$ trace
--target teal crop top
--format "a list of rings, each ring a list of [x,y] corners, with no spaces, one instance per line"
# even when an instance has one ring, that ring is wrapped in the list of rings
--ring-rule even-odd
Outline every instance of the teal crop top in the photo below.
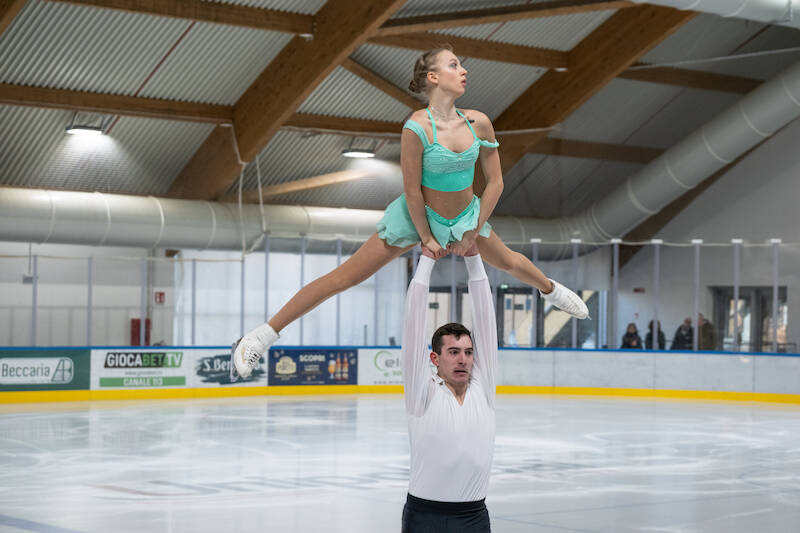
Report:
[[[473,144],[463,152],[459,153],[454,152],[444,147],[437,142],[436,126],[430,111],[425,108],[431,121],[433,136],[433,143],[429,142],[424,129],[420,124],[410,119],[406,121],[403,127],[409,129],[418,135],[423,145],[421,185],[435,190],[446,192],[459,191],[467,188],[472,184],[474,177],[474,166],[479,154],[480,147],[498,147],[500,143],[479,139],[469,121],[461,112],[457,110],[458,115],[464,119],[474,138]]]

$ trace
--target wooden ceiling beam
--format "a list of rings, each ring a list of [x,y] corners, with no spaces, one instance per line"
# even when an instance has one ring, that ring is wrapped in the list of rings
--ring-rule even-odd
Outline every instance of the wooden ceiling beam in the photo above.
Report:
[[[295,180],[284,183],[262,187],[261,192],[261,196],[263,200],[269,200],[276,197],[292,193],[302,192],[338,184],[345,183],[362,179],[368,176],[369,172],[364,169],[349,169],[347,170],[327,174],[310,178]],[[242,203],[259,203],[259,193],[258,189],[243,191],[242,198]],[[238,202],[238,193],[224,195],[219,201],[224,202]]]
[[[347,136],[354,135],[395,135],[399,138],[402,125],[398,122],[378,121],[363,119],[297,113],[285,121],[284,126],[325,133],[338,134]]]
[[[424,33],[380,35],[369,39],[370,43],[387,46],[411,49],[423,51],[440,46],[445,43],[451,44],[458,55],[495,61],[539,67],[563,71],[576,68],[571,59],[571,53],[543,49],[532,47],[502,43],[424,32]],[[645,69],[639,68],[621,70],[617,77],[626,79],[739,94],[749,93],[764,81],[758,79],[670,67],[654,67]]]
[[[26,86],[0,83],[0,104],[25,106],[99,113],[114,115],[217,124],[232,124],[233,108],[229,106],[191,103],[158,99],[104,94]],[[529,153],[646,163],[659,155],[662,151],[651,148],[551,138],[545,138],[530,146]],[[352,136],[399,136],[402,124],[394,122],[296,113],[285,122],[284,126],[316,132]],[[499,132],[498,136],[502,144],[523,144],[527,146],[538,136],[537,132],[520,134]],[[411,103],[419,102],[415,99]]]
[[[172,184],[168,192],[172,196],[196,199],[216,199],[223,195],[239,174],[240,168],[238,160],[251,161],[296,111],[316,87],[381,25],[404,4],[404,0],[343,0],[326,3],[315,16],[316,25],[313,40],[306,40],[296,35],[281,51],[234,105],[234,128],[238,151],[235,165],[226,165],[212,169],[207,164],[214,154],[199,153],[207,148],[224,149],[220,144],[205,146],[190,160]],[[222,138],[223,134],[215,131],[209,137]]]
[[[744,77],[687,69],[668,67],[651,67],[630,69],[621,73],[619,77],[625,79],[678,86],[699,89],[727,92],[737,94],[747,94],[762,84],[763,80]]]
[[[0,35],[2,35],[25,5],[26,0],[0,0]]]
[[[416,99],[407,92],[393,84],[392,82],[384,78],[377,73],[371,70],[350,58],[348,58],[342,63],[342,67],[353,73],[388,95],[414,110],[419,109],[423,105],[420,100]]]
[[[234,106],[234,118],[237,135],[244,160],[251,160],[286,121],[295,114],[296,110],[322,81],[373,33],[375,29],[403,5],[404,0],[343,0],[325,4],[318,14],[318,34],[310,41],[296,37],[285,47]]]
[[[547,155],[639,163],[646,164],[662,154],[662,150],[655,148],[554,138],[544,138],[532,143],[533,136],[539,136],[536,132],[520,134],[498,132],[497,136],[502,146],[526,146],[529,153]],[[297,113],[285,123],[285,126],[314,132],[350,136],[363,136],[368,137],[373,135],[399,138],[402,124],[394,122],[335,117]]]
[[[84,6],[109,9],[174,18],[194,20],[202,22],[231,25],[266,30],[306,35],[314,35],[314,16],[233,4],[225,4],[200,0],[48,0]]]
[[[387,21],[369,41],[377,44],[420,50],[427,50],[449,41],[461,55],[478,58],[555,69],[568,68],[568,54],[564,52],[431,33],[426,30],[531,18],[546,17],[602,10],[629,8],[637,5],[625,0],[556,0],[542,3],[412,17]],[[47,0],[49,1],[191,20],[307,35],[314,35],[314,16],[231,4],[222,4],[201,0]],[[762,81],[750,78],[668,67],[628,70],[620,74],[621,78],[741,94],[748,93]],[[24,5],[26,0],[0,0],[0,34]]]
[[[533,153],[599,159],[626,161],[641,163],[646,163],[661,154],[661,150],[648,148],[576,141],[561,139],[545,139],[533,148]],[[351,182],[367,177],[370,173],[365,169],[349,169],[344,171],[262,187],[261,192],[261,200],[268,201],[276,197],[292,193],[303,192],[338,184]],[[243,203],[257,203],[259,199],[259,190],[243,191],[242,198]],[[238,202],[238,193],[231,193],[220,198],[220,202]],[[360,130],[357,124],[347,124]],[[311,119],[316,117],[299,115]],[[391,124],[395,130],[396,125]]]
[[[696,13],[661,7],[643,5],[618,11],[576,46],[569,56],[569,70],[565,72],[549,71],[542,76],[498,117],[494,124],[497,131],[551,126],[564,120],[610,81],[624,71],[639,58],[696,15]],[[530,136],[530,142],[526,145],[517,143],[504,149],[501,144],[501,161],[504,172],[510,170],[537,142],[546,137],[547,131]],[[482,190],[481,184],[477,183],[476,189]]]
[[[175,18],[308,35],[314,35],[315,16],[269,9],[230,4],[221,4],[204,0],[47,0],[49,1]],[[473,10],[388,20],[375,33],[375,37],[411,34],[446,28],[534,18],[539,18],[632,7],[634,3],[624,0],[551,0],[544,3]],[[18,3],[24,5],[25,0],[1,0],[0,6],[4,3]]]
[[[496,23],[526,19],[539,18],[632,7],[636,5],[631,2],[619,0],[614,1],[604,0],[556,0],[539,3],[474,10],[392,19],[383,24],[377,32],[377,36],[389,36],[423,32],[434,30],[481,24]]]
[[[540,48],[446,35],[428,32],[372,37],[367,41],[374,44],[424,51],[438,47],[445,43],[452,45],[457,54],[461,56],[554,69],[566,69],[569,65],[569,53]]]
[[[115,115],[218,124],[231,124],[233,119],[233,108],[229,106],[182,102],[168,100],[55,89],[0,83],[0,104],[25,106],[99,113]]]

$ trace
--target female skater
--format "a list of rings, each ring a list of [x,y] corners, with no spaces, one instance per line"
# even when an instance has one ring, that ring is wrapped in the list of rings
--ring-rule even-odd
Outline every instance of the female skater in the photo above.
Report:
[[[493,266],[538,289],[547,302],[582,320],[588,316],[588,310],[580,297],[560,284],[549,279],[523,255],[508,249],[487,222],[504,190],[497,142],[484,139],[494,139],[493,125],[485,114],[474,110],[457,110],[455,100],[465,93],[467,72],[450,48],[438,48],[422,54],[416,63],[409,90],[428,99],[428,108],[414,112],[404,126],[401,138],[401,163],[405,193],[389,205],[374,234],[341,266],[304,287],[266,323],[245,335],[232,349],[233,366],[241,377],[249,376],[261,356],[278,338],[283,328],[330,297],[367,279],[386,264],[420,242],[437,260],[451,252],[462,256],[476,243],[484,260]],[[474,165],[479,155],[487,186],[480,199],[473,194]]]

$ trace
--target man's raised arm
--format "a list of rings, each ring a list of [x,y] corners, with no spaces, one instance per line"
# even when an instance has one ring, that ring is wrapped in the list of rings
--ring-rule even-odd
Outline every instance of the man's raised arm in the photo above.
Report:
[[[426,405],[431,381],[431,373],[425,335],[430,277],[435,261],[431,258],[421,254],[414,278],[409,285],[406,297],[404,319],[404,328],[401,347],[405,401],[408,414],[415,416],[423,416]]]
[[[473,323],[472,330],[473,334],[475,378],[480,379],[482,385],[486,392],[489,404],[493,409],[496,392],[496,378],[498,359],[497,321],[490,287],[481,256],[477,254],[464,257],[469,277],[469,291],[471,302]]]

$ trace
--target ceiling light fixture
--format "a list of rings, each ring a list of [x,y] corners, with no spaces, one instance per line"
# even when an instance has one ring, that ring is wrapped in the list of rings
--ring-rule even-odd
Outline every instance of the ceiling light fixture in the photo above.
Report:
[[[354,136],[351,141],[350,146],[346,149],[342,151],[342,157],[362,159],[373,158],[376,156],[374,148],[370,149],[354,148],[353,146],[357,137]]]
[[[102,118],[99,125],[95,125],[77,124],[75,123],[77,112],[74,112],[70,125],[66,127],[66,133],[76,135],[84,135],[89,136],[104,135],[104,130]]]
[[[69,134],[80,135],[103,135],[103,129],[98,127],[88,126],[74,125],[76,126],[71,125],[66,128],[66,132]]]
[[[376,157],[374,151],[366,149],[355,149],[349,148],[342,151],[342,156],[349,158],[359,158],[363,159]]]

